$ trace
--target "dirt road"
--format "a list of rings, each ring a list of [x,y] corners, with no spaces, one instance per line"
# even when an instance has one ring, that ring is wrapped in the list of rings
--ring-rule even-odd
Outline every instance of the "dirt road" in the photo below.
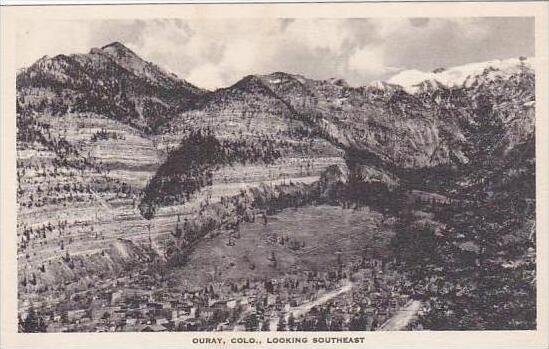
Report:
[[[313,307],[318,306],[325,303],[334,298],[342,294],[350,291],[354,285],[353,283],[349,282],[341,287],[333,291],[328,292],[324,294],[314,301],[308,302],[292,308],[284,314],[286,323],[291,313],[295,318],[304,315],[310,311]],[[280,318],[276,317],[271,319],[270,324],[270,330],[275,332]]]
[[[379,327],[378,331],[397,331],[406,329],[406,326],[417,317],[417,314],[421,306],[421,302],[417,300],[411,300],[402,307],[395,314]]]

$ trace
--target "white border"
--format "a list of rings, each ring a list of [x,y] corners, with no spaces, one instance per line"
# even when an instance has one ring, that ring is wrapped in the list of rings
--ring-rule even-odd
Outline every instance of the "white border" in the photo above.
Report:
[[[261,346],[241,346],[226,344],[226,348],[244,347],[255,348],[334,348],[338,347],[399,348],[456,348],[460,347],[483,348],[548,348],[548,341],[548,257],[549,247],[547,217],[549,202],[549,178],[548,174],[549,152],[548,132],[549,128],[548,107],[548,25],[549,3],[530,2],[478,3],[419,3],[261,4],[220,4],[85,6],[21,6],[0,8],[1,22],[1,69],[0,73],[2,97],[1,138],[1,213],[0,217],[1,279],[0,291],[1,331],[1,348],[57,348],[61,347],[100,348],[112,347],[133,349],[155,347],[168,348],[208,348],[208,345],[193,345],[190,338],[213,336],[211,333],[176,332],[164,333],[75,333],[17,334],[16,249],[16,231],[15,124],[15,28],[19,19],[40,17],[53,20],[61,19],[136,18],[241,18],[286,17],[302,18],[391,17],[459,17],[482,16],[535,16],[536,38],[536,124],[537,186],[537,277],[538,329],[534,331],[364,332],[360,332],[360,336],[366,337],[365,344],[353,345],[266,345],[264,340]],[[227,338],[242,336],[258,338],[273,337],[273,333],[250,332],[238,333],[217,332],[214,336]],[[335,334],[327,332],[294,332],[281,334],[276,336],[304,335],[308,337]],[[357,335],[357,332],[338,332],[337,335]]]

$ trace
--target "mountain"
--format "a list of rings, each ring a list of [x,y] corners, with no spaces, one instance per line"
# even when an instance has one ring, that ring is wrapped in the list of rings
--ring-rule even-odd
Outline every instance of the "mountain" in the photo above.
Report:
[[[102,54],[110,56],[114,62],[142,79],[159,86],[162,86],[167,89],[172,89],[179,92],[179,91],[190,96],[204,92],[200,89],[185,81],[178,78],[175,74],[166,72],[157,66],[140,58],[139,56],[122,44],[118,42],[114,42],[99,49],[92,49],[92,53]]]
[[[119,42],[81,54],[44,57],[17,75],[18,266],[21,298],[36,304],[55,287],[57,293],[87,290],[89,285],[130,270],[156,269],[159,264],[180,266],[192,252],[195,245],[255,217],[256,211],[275,213],[290,207],[313,205],[367,205],[392,222],[406,200],[418,200],[417,193],[442,202],[459,202],[451,209],[460,210],[460,195],[472,195],[471,182],[480,183],[479,175],[491,179],[486,188],[503,202],[507,199],[528,213],[516,223],[521,226],[531,218],[532,176],[534,165],[535,74],[530,59],[488,62],[425,73],[405,71],[385,81],[354,88],[341,79],[316,80],[283,72],[246,76],[233,85],[213,91],[203,90],[141,58]],[[430,222],[438,227],[462,224],[447,218],[462,216],[440,209],[434,213],[423,213],[421,224]],[[497,138],[497,164],[490,169],[490,157],[481,148],[485,135],[491,144]],[[470,241],[450,241],[458,245]]]
[[[290,179],[294,181],[310,181],[319,176],[324,169],[332,165],[339,165],[345,167],[344,152],[327,140],[313,133],[314,125],[296,111],[292,105],[275,93],[261,76],[247,76],[231,86],[201,96],[195,103],[195,107],[182,113],[168,123],[165,132],[170,135],[164,139],[174,150],[145,189],[141,208],[145,211],[155,210],[159,206],[177,203],[182,204],[188,201],[204,187],[208,187],[210,194],[214,197],[239,192],[238,186],[228,191],[227,183],[245,183],[250,186],[257,185],[266,182],[275,183]],[[202,149],[212,148],[204,153],[198,151],[188,152],[195,147]],[[200,183],[189,187],[180,184],[183,182]],[[215,158],[208,157],[208,153],[216,154]],[[196,159],[203,159],[202,162],[190,161]]]
[[[522,69],[533,69],[533,58],[522,57],[517,59],[498,60],[468,64],[447,69],[438,69],[432,72],[425,72],[417,70],[405,70],[393,76],[387,80],[388,83],[401,86],[409,93],[415,93],[427,89],[436,89],[439,85],[447,88],[456,87],[469,87],[475,84],[478,76],[484,75],[485,79],[489,80],[504,79],[509,76],[517,73]]]
[[[473,122],[472,117],[478,108],[493,108],[500,111],[499,115],[506,124],[506,135],[510,148],[525,141],[533,131],[533,110],[530,106],[534,97],[532,68],[523,60],[510,60],[503,62],[489,62],[459,67],[417,77],[413,84],[424,86],[410,92],[410,80],[403,80],[407,73],[401,73],[385,82],[376,82],[365,87],[353,88],[343,81],[334,79],[323,81],[309,79],[299,75],[277,72],[266,75],[249,75],[231,86],[201,96],[195,106],[171,121],[169,133],[173,135],[189,135],[199,129],[212,131],[213,136],[235,152],[252,149],[261,144],[271,144],[278,154],[273,163],[281,163],[283,169],[297,159],[335,159],[323,163],[320,168],[345,161],[345,167],[351,171],[351,178],[369,181],[378,178],[390,185],[397,183],[399,174],[413,170],[445,167],[451,168],[470,161],[465,154],[468,144],[466,133]],[[256,156],[244,156],[239,162],[246,166],[264,161]],[[149,191],[157,203],[163,201],[158,196],[163,190],[156,185]],[[432,75],[446,78],[443,83],[422,79]],[[228,165],[232,169],[233,163],[229,161],[215,170],[221,174]],[[161,177],[154,180],[167,183]],[[315,143],[322,147],[310,147]],[[150,200],[146,194],[145,203]],[[454,78],[450,84],[449,77]]]
[[[18,96],[18,105],[22,110],[28,107],[41,111],[47,110],[54,114],[64,114],[68,112],[92,112],[107,115],[112,118],[130,125],[148,133],[154,133],[158,127],[185,108],[192,99],[206,92],[142,59],[123,45],[115,42],[99,49],[94,48],[87,54],[59,55],[52,58],[45,56],[31,66],[18,73],[17,78],[17,85],[20,92]]]

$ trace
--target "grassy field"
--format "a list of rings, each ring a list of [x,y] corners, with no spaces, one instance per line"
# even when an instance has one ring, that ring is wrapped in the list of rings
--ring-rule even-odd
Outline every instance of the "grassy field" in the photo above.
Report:
[[[233,281],[249,279],[260,279],[266,277],[275,277],[289,273],[313,270],[317,271],[326,270],[337,265],[339,259],[343,262],[360,257],[366,248],[370,253],[375,250],[382,254],[392,235],[381,214],[366,208],[360,211],[332,206],[308,206],[297,209],[287,209],[273,216],[268,216],[268,222],[265,226],[262,218],[257,218],[255,223],[242,223],[240,230],[240,239],[234,239],[234,245],[229,245],[229,233],[224,231],[212,238],[205,238],[195,246],[187,264],[176,272],[174,276],[177,283],[188,288],[201,287],[211,282]],[[292,249],[290,240],[300,245],[300,249]],[[273,252],[277,261],[276,266],[270,258]],[[290,238],[283,245],[279,242],[283,238]]]

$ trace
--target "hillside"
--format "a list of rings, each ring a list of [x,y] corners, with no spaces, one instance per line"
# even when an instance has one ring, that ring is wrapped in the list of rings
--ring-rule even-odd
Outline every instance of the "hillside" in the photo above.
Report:
[[[41,294],[57,283],[75,281],[86,274],[119,270],[122,266],[101,255],[117,244],[117,239],[132,235],[135,242],[139,240],[145,223],[136,208],[140,192],[161,162],[165,149],[159,149],[153,130],[187,105],[191,97],[205,92],[142,60],[130,50],[117,42],[83,55],[44,57],[17,75],[17,108],[18,200],[19,278],[25,285],[19,289],[22,294]],[[79,263],[67,263],[74,258],[81,258]],[[94,255],[98,263],[88,261]]]
[[[177,177],[184,177],[193,182],[197,176],[205,176],[204,180],[196,178],[198,182],[202,183],[187,191],[185,200],[179,200],[180,204],[189,200],[189,196],[203,187],[224,183],[254,183],[258,185],[263,182],[275,183],[282,180],[291,180],[295,182],[315,180],[327,166],[336,164],[345,168],[344,152],[328,140],[312,133],[314,126],[295,111],[292,106],[278,96],[257,76],[248,76],[228,88],[220,89],[201,97],[194,108],[181,114],[172,120],[165,131],[172,139],[168,145],[174,149],[145,190],[143,205],[163,206],[175,202],[162,196],[165,187],[173,197],[173,189],[184,188],[180,185],[174,185],[174,180],[181,182]],[[199,148],[201,152],[187,150],[198,142],[204,143]],[[208,135],[209,141],[201,138],[201,132]],[[218,158],[206,160],[207,153]],[[217,196],[215,190],[210,195]]]

